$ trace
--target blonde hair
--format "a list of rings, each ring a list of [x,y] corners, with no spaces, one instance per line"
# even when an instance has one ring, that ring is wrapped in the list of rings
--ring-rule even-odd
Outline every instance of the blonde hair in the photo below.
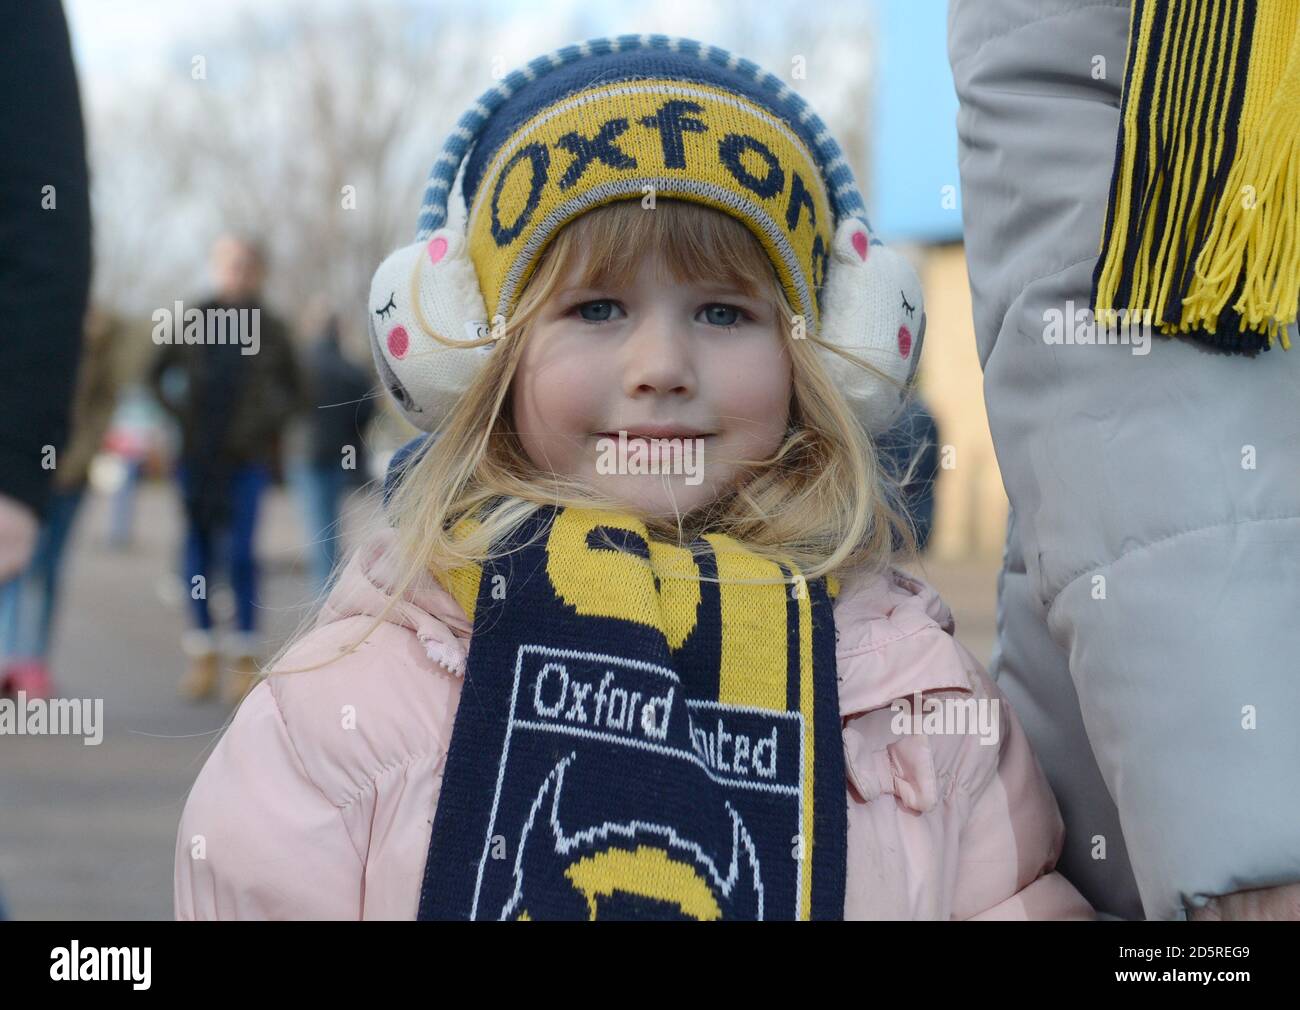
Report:
[[[385,513],[396,534],[393,547],[398,575],[389,604],[362,637],[363,642],[423,572],[440,579],[456,568],[484,561],[496,545],[545,504],[624,512],[629,509],[577,480],[539,468],[530,459],[515,432],[509,394],[534,319],[571,272],[582,268],[574,283],[597,288],[627,284],[636,274],[644,255],[655,255],[678,282],[731,283],[753,297],[771,299],[791,364],[792,390],[788,431],[770,458],[741,461],[743,478],[708,505],[671,519],[642,517],[649,532],[686,546],[703,532],[725,534],[762,557],[796,566],[808,581],[853,565],[880,572],[900,553],[914,552],[914,536],[901,511],[898,484],[881,469],[874,445],[830,379],[821,358],[824,347],[867,369],[871,366],[811,334],[794,340],[794,315],[765,250],[743,223],[720,211],[694,203],[663,199],[650,211],[633,199],[593,209],[561,229],[540,257],[492,354],[444,421],[436,441],[405,466]]]

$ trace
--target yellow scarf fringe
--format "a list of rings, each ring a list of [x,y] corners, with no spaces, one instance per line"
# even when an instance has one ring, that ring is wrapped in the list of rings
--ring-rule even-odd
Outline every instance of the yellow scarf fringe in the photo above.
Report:
[[[1153,320],[1163,334],[1185,334],[1230,350],[1252,350],[1278,339],[1289,350],[1286,328],[1296,321],[1300,290],[1300,0],[1135,0],[1132,11],[1119,149],[1095,281],[1095,309],[1098,319],[1113,325],[1118,313]],[[1259,334],[1254,340],[1235,341],[1230,332]]]

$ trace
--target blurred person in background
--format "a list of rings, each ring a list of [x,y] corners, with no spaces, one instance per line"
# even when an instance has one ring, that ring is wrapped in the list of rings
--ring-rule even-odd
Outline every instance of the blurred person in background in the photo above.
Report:
[[[48,510],[52,484],[68,429],[71,396],[79,356],[91,273],[91,230],[83,122],[66,21],[58,0],[37,0],[10,8],[0,40],[0,93],[6,96],[0,120],[0,315],[5,325],[5,339],[0,348],[0,585],[23,572],[32,554],[40,522]],[[4,690],[43,692],[49,685],[7,677]]]
[[[311,349],[306,367],[312,406],[308,416],[308,440],[305,457],[295,471],[308,527],[311,575],[315,592],[325,591],[340,554],[340,507],[347,490],[364,482],[367,471],[363,435],[375,411],[376,379],[371,371],[348,359],[341,347],[338,315],[331,314]]]
[[[87,315],[83,350],[72,414],[72,430],[67,446],[59,454],[48,508],[37,539],[35,550],[24,574],[8,583],[0,593],[0,648],[5,659],[4,682],[12,691],[25,690],[29,697],[49,697],[54,690],[48,662],[64,553],[86,491],[91,464],[112,419],[121,382],[124,330],[119,319],[94,307]]]
[[[258,677],[256,534],[261,495],[271,481],[281,431],[303,402],[302,381],[286,325],[260,304],[267,263],[262,245],[249,238],[225,234],[213,245],[212,270],[216,288],[214,296],[198,307],[204,318],[204,342],[164,341],[148,375],[153,392],[180,427],[177,475],[187,522],[184,544],[184,564],[192,606],[193,625],[181,639],[190,663],[178,687],[182,697],[198,701],[212,696],[219,684],[221,668],[208,597],[218,545],[223,545],[229,581],[235,596],[236,628],[229,651],[235,660],[225,700],[236,705]],[[217,321],[220,311],[246,309],[257,339],[227,340],[227,324]]]
[[[890,428],[881,435],[877,442],[882,462],[892,478],[900,483],[898,489],[900,510],[909,519],[914,532],[918,552],[924,552],[931,534],[935,508],[934,487],[939,468],[939,433],[937,423],[918,394],[913,393],[899,417]]]
[[[106,543],[111,550],[129,551],[135,543],[135,510],[140,484],[145,474],[157,472],[165,455],[158,406],[150,392],[137,381],[126,386],[119,395],[117,409],[104,442],[107,476],[104,482],[110,496]]]

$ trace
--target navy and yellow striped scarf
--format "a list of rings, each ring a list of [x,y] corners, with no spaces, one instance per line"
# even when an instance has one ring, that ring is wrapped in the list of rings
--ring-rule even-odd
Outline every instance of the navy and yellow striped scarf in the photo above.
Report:
[[[1152,323],[1164,334],[1180,334],[1226,351],[1250,354],[1270,346],[1275,336],[1289,349],[1286,327],[1295,322],[1300,294],[1300,0],[1133,0],[1119,135],[1101,249],[1093,280],[1093,301],[1099,323]]]
[[[631,515],[548,506],[539,510],[486,563],[456,570],[443,579],[474,623],[466,674],[431,836],[419,908],[420,919],[835,919],[843,916],[847,820],[832,608],[835,578],[804,581],[797,567],[764,560],[726,536],[708,533],[688,549],[658,541]]]

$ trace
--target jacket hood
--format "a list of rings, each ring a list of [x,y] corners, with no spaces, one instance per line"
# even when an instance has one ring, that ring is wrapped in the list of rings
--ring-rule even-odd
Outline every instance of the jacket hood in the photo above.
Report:
[[[353,617],[377,618],[382,614],[387,622],[412,630],[424,646],[430,658],[463,677],[472,626],[455,598],[427,572],[419,573],[397,602],[391,602],[402,570],[396,554],[396,531],[386,528],[372,536],[354,552],[327,598],[316,621],[316,627]]]

